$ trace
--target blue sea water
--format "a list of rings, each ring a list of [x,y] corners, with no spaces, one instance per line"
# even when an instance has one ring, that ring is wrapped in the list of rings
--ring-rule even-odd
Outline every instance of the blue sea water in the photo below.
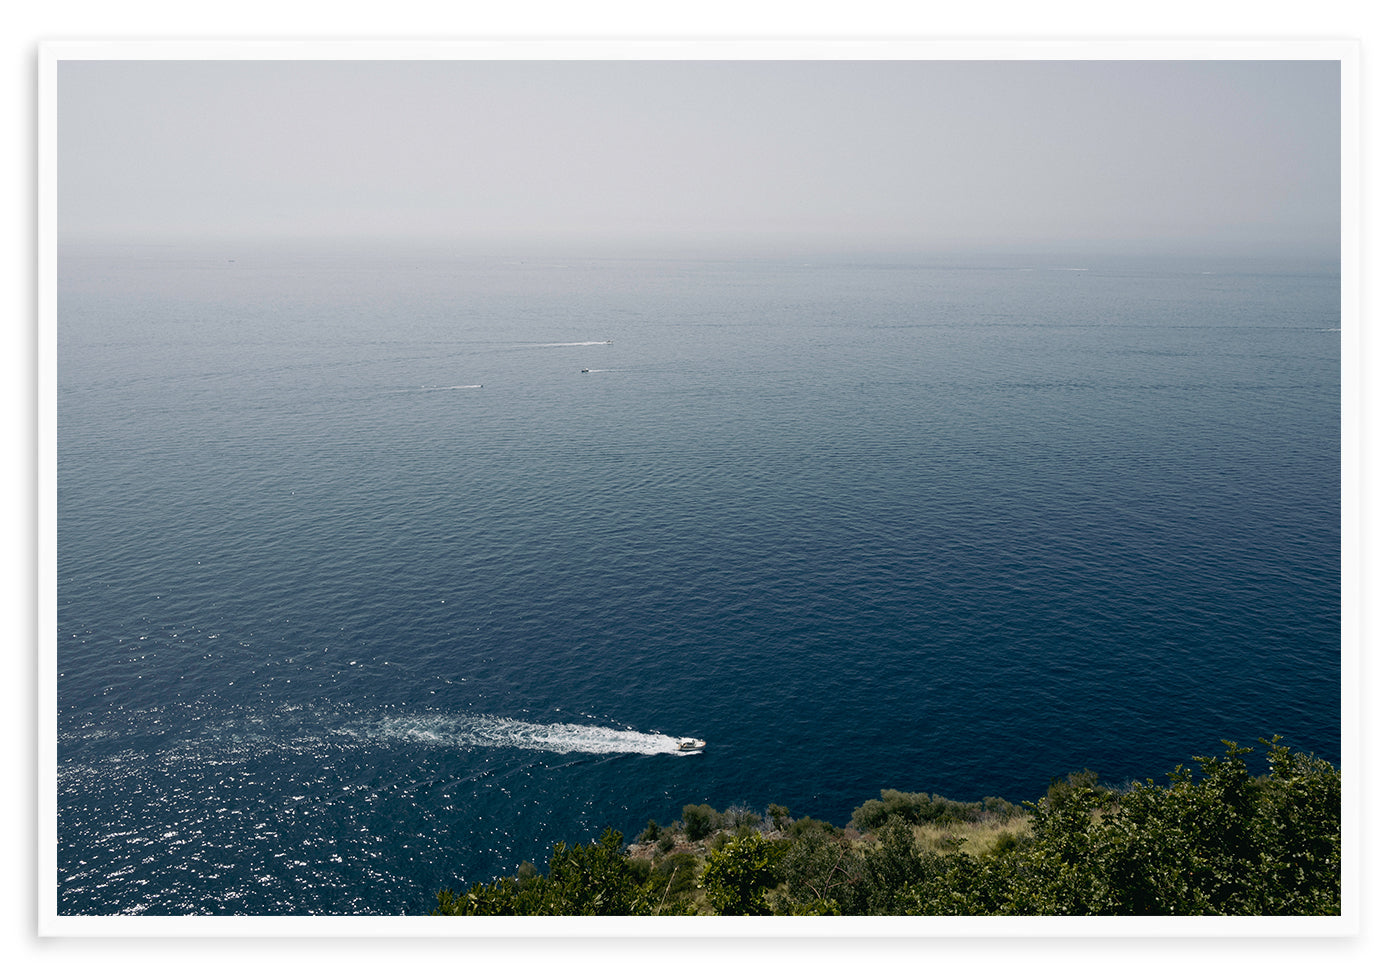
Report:
[[[679,819],[683,804],[782,806],[839,824],[883,787],[959,798],[1035,799],[1053,777],[1088,766],[1109,781],[1156,777],[1229,739],[1275,735],[1336,762],[1340,753],[1340,322],[1337,266],[1176,256],[684,259],[472,254],[444,249],[297,249],[243,246],[66,249],[61,256],[58,316],[58,906],[61,914],[422,914],[439,890],[546,863],[552,845]],[[677,735],[707,738],[703,754],[674,754]]]

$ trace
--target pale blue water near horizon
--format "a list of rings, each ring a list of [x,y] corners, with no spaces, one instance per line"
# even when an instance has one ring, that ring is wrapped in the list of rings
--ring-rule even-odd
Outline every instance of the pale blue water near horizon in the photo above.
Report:
[[[1336,263],[1123,255],[743,259],[493,256],[427,249],[295,250],[246,245],[68,249],[61,254],[58,317],[58,903],[60,914],[417,914],[430,910],[436,891],[547,862],[551,845],[675,820],[686,803],[786,807],[839,825],[882,788],[1030,800],[1055,776],[1088,766],[1110,781],[1164,776],[1189,757],[1272,734],[1336,762],[1340,756],[1340,320]],[[707,738],[703,754],[669,753],[677,735]]]

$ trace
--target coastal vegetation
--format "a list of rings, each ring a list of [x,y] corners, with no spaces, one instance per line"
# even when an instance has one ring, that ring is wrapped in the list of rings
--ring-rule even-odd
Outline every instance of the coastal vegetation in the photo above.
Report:
[[[1248,758],[1256,751],[1227,741],[1224,757],[1197,757],[1197,767],[1179,765],[1164,785],[1149,780],[1111,789],[1086,769],[1053,781],[1039,801],[1017,805],[997,797],[963,803],[931,794],[886,790],[857,808],[845,829],[771,804],[764,815],[740,806],[721,812],[707,805],[686,805],[679,820],[664,828],[651,821],[630,846],[616,829],[587,844],[556,844],[545,874],[524,863],[515,875],[476,884],[464,892],[441,890],[433,915],[1326,915],[1340,913],[1341,772],[1314,755],[1295,753],[1276,737],[1263,743],[1264,768],[1251,772]]]

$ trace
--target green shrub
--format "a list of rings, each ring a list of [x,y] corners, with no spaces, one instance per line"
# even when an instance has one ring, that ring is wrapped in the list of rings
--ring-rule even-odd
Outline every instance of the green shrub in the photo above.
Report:
[[[721,828],[743,831],[755,830],[761,822],[761,818],[755,811],[743,806],[731,806],[725,812],[721,820]]]
[[[919,902],[919,889],[930,876],[931,860],[916,847],[911,826],[902,815],[894,815],[879,829],[875,847],[864,852],[865,867],[860,885],[860,914],[883,915],[918,913],[914,908]]]
[[[827,823],[805,817],[785,834],[783,854],[778,864],[779,879],[782,885],[774,902],[778,912],[784,914],[817,914],[850,913],[854,906],[854,891],[863,870],[863,862],[844,835]]]
[[[985,812],[994,819],[1005,821],[1025,814],[1023,809],[1003,798],[997,797],[985,797],[982,802],[982,806]]]
[[[710,850],[702,870],[701,881],[716,913],[723,915],[771,915],[773,911],[766,902],[766,893],[777,883],[776,852],[771,844],[755,833],[729,839]]]
[[[810,816],[805,816],[800,819],[788,823],[784,831],[786,836],[793,839],[797,839],[809,834],[815,834],[827,836],[836,836],[841,833],[835,826],[828,822],[815,819]]]
[[[864,833],[878,830],[892,819],[899,818],[911,825],[925,823],[949,824],[975,821],[982,813],[982,805],[975,803],[962,803],[926,793],[908,793],[889,789],[881,791],[881,799],[869,800],[852,813],[852,824]]]
[[[651,874],[650,884],[657,897],[656,913],[666,915],[687,914],[694,913],[699,893],[699,860],[693,853],[680,853],[664,858],[657,863]]]
[[[555,845],[547,874],[498,879],[489,884],[478,883],[460,896],[451,890],[439,891],[436,914],[489,916],[508,915],[617,915],[650,914],[656,900],[655,892],[646,875],[647,865],[630,863],[622,852],[623,835],[615,830],[606,830],[598,842],[570,847],[561,842]]]
[[[997,836],[989,851],[991,856],[1003,856],[1027,848],[1031,842],[1028,834],[1019,834],[1008,831],[1002,831]]]
[[[1099,784],[1097,773],[1086,768],[1076,772],[1072,772],[1064,777],[1053,780],[1046,790],[1044,801],[1048,802],[1051,809],[1059,808],[1061,804],[1067,802],[1072,795],[1085,789],[1095,802],[1106,805],[1113,800],[1114,791]]]
[[[684,805],[682,819],[685,835],[690,841],[698,841],[703,839],[720,828],[721,816],[716,810],[707,804]]]
[[[1095,823],[1091,815],[1102,800],[1093,782],[1043,798],[1034,813],[1033,880],[1019,906],[1029,913],[1120,914],[1334,914],[1340,912],[1340,772],[1314,756],[1295,756],[1275,738],[1268,744],[1271,774],[1255,778],[1243,760],[1252,750],[1227,741],[1227,756],[1199,758],[1201,779],[1182,765],[1170,776],[1170,786],[1137,783],[1116,796],[1116,804]]]

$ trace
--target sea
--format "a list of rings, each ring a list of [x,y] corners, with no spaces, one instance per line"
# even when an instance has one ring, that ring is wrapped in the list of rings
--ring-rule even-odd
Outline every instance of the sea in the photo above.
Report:
[[[771,803],[840,826],[883,789],[1034,801],[1057,776],[1088,768],[1109,784],[1165,779],[1179,764],[1270,736],[1339,764],[1341,751],[1341,283],[1336,260],[1193,254],[690,254],[480,249],[448,245],[239,243],[64,246],[58,264],[56,721],[57,903],[59,915],[424,915],[441,891],[547,864],[553,847],[675,822],[689,803],[765,814]],[[678,753],[678,736],[704,738],[703,751]]]

